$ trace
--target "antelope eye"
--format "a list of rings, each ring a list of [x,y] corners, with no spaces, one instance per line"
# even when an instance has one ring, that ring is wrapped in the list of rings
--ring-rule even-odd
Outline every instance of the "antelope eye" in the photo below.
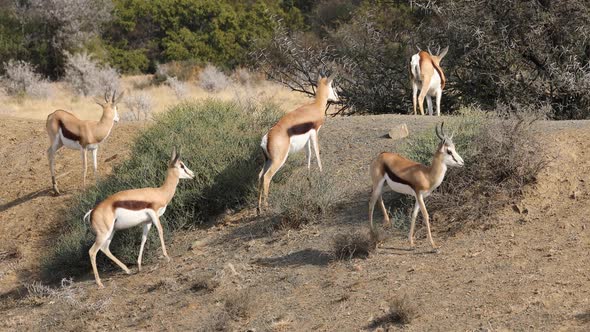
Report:
[[[450,155],[452,155],[452,151],[451,150],[447,150],[447,153]]]
[[[181,168],[184,169],[185,168],[184,164],[181,164]]]

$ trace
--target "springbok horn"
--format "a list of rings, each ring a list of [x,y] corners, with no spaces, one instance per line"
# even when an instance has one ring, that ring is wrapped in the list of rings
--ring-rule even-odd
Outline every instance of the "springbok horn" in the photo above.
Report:
[[[115,101],[116,93],[116,89],[115,89],[112,96],[112,101],[110,102],[114,103]]]
[[[441,124],[441,133],[443,137],[447,137],[445,133],[444,132],[444,127],[443,129],[444,125],[444,120]]]
[[[104,98],[106,103],[110,102],[109,101],[108,96],[108,90],[105,90]]]
[[[435,127],[435,131],[437,136],[440,140],[444,140],[443,136],[441,136],[440,132],[439,134],[438,123]]]

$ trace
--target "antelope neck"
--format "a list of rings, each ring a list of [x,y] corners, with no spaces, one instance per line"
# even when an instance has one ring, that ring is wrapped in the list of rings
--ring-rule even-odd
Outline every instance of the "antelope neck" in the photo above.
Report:
[[[175,193],[176,188],[179,182],[179,176],[178,172],[174,167],[170,167],[167,171],[167,175],[165,180],[161,187],[158,188],[165,194],[167,203],[171,201]]]
[[[315,103],[321,111],[323,115],[323,113],[327,105],[328,99],[328,93],[329,93],[328,89],[328,85],[321,83],[318,87],[316,92]]]
[[[108,110],[103,110],[103,113],[101,117],[96,126],[97,130],[97,134],[98,133],[96,138],[100,141],[104,140],[109,134],[111,130],[114,125],[114,109],[113,111],[112,108]]]
[[[433,184],[440,183],[446,174],[447,168],[446,164],[444,164],[444,157],[443,153],[439,150],[435,154],[432,160],[432,162],[429,168],[429,175],[430,183]]]

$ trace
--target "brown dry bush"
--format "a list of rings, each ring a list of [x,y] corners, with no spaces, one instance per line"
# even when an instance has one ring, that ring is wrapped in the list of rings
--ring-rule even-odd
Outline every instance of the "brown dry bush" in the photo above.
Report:
[[[522,107],[518,113],[508,113],[501,107],[492,115],[484,116],[472,114],[452,120],[447,126],[447,131],[451,133],[451,128],[458,129],[453,139],[459,154],[465,159],[465,168],[450,168],[442,184],[427,200],[428,210],[436,219],[440,218],[450,231],[455,231],[467,224],[480,221],[507,204],[522,197],[524,187],[535,182],[537,174],[545,167],[546,161],[542,152],[542,145],[533,127],[534,122],[542,118],[544,112],[534,111],[530,108]],[[415,138],[403,148],[402,154],[409,158],[429,165],[438,142],[433,131],[426,131]]]
[[[409,299],[407,295],[399,296],[392,298],[389,302],[389,309],[386,314],[373,320],[368,327],[370,329],[374,329],[379,327],[383,328],[387,328],[393,325],[408,325],[412,320],[418,316],[418,311],[416,305]]]
[[[246,290],[237,291],[237,292],[228,293],[223,301],[225,311],[230,317],[234,319],[247,318],[250,314],[252,307],[252,302],[253,296],[250,290],[246,289]]]
[[[355,258],[367,258],[371,252],[375,250],[376,246],[379,241],[380,235],[376,230],[371,230],[368,232],[344,233],[336,235],[333,239],[333,252],[335,257],[340,260],[343,260]]]

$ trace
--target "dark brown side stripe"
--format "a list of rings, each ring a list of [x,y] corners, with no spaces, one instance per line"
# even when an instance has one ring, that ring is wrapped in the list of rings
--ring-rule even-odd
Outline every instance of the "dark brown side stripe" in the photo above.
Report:
[[[414,186],[409,182],[401,178],[390,169],[389,168],[387,165],[384,165],[384,169],[390,180],[394,182],[403,184],[408,186],[415,190]]]
[[[80,141],[80,137],[69,130],[68,130],[62,122],[63,121],[59,120],[59,126],[61,129],[64,137],[74,141]]]
[[[124,201],[116,201],[113,205],[115,209],[118,208],[122,208],[130,210],[138,210],[149,209],[153,209],[152,203],[150,202],[131,200],[126,200]]]
[[[305,122],[307,123],[298,124],[291,127],[287,130],[287,132],[289,136],[300,135],[304,134],[308,132],[315,127],[313,122]]]

